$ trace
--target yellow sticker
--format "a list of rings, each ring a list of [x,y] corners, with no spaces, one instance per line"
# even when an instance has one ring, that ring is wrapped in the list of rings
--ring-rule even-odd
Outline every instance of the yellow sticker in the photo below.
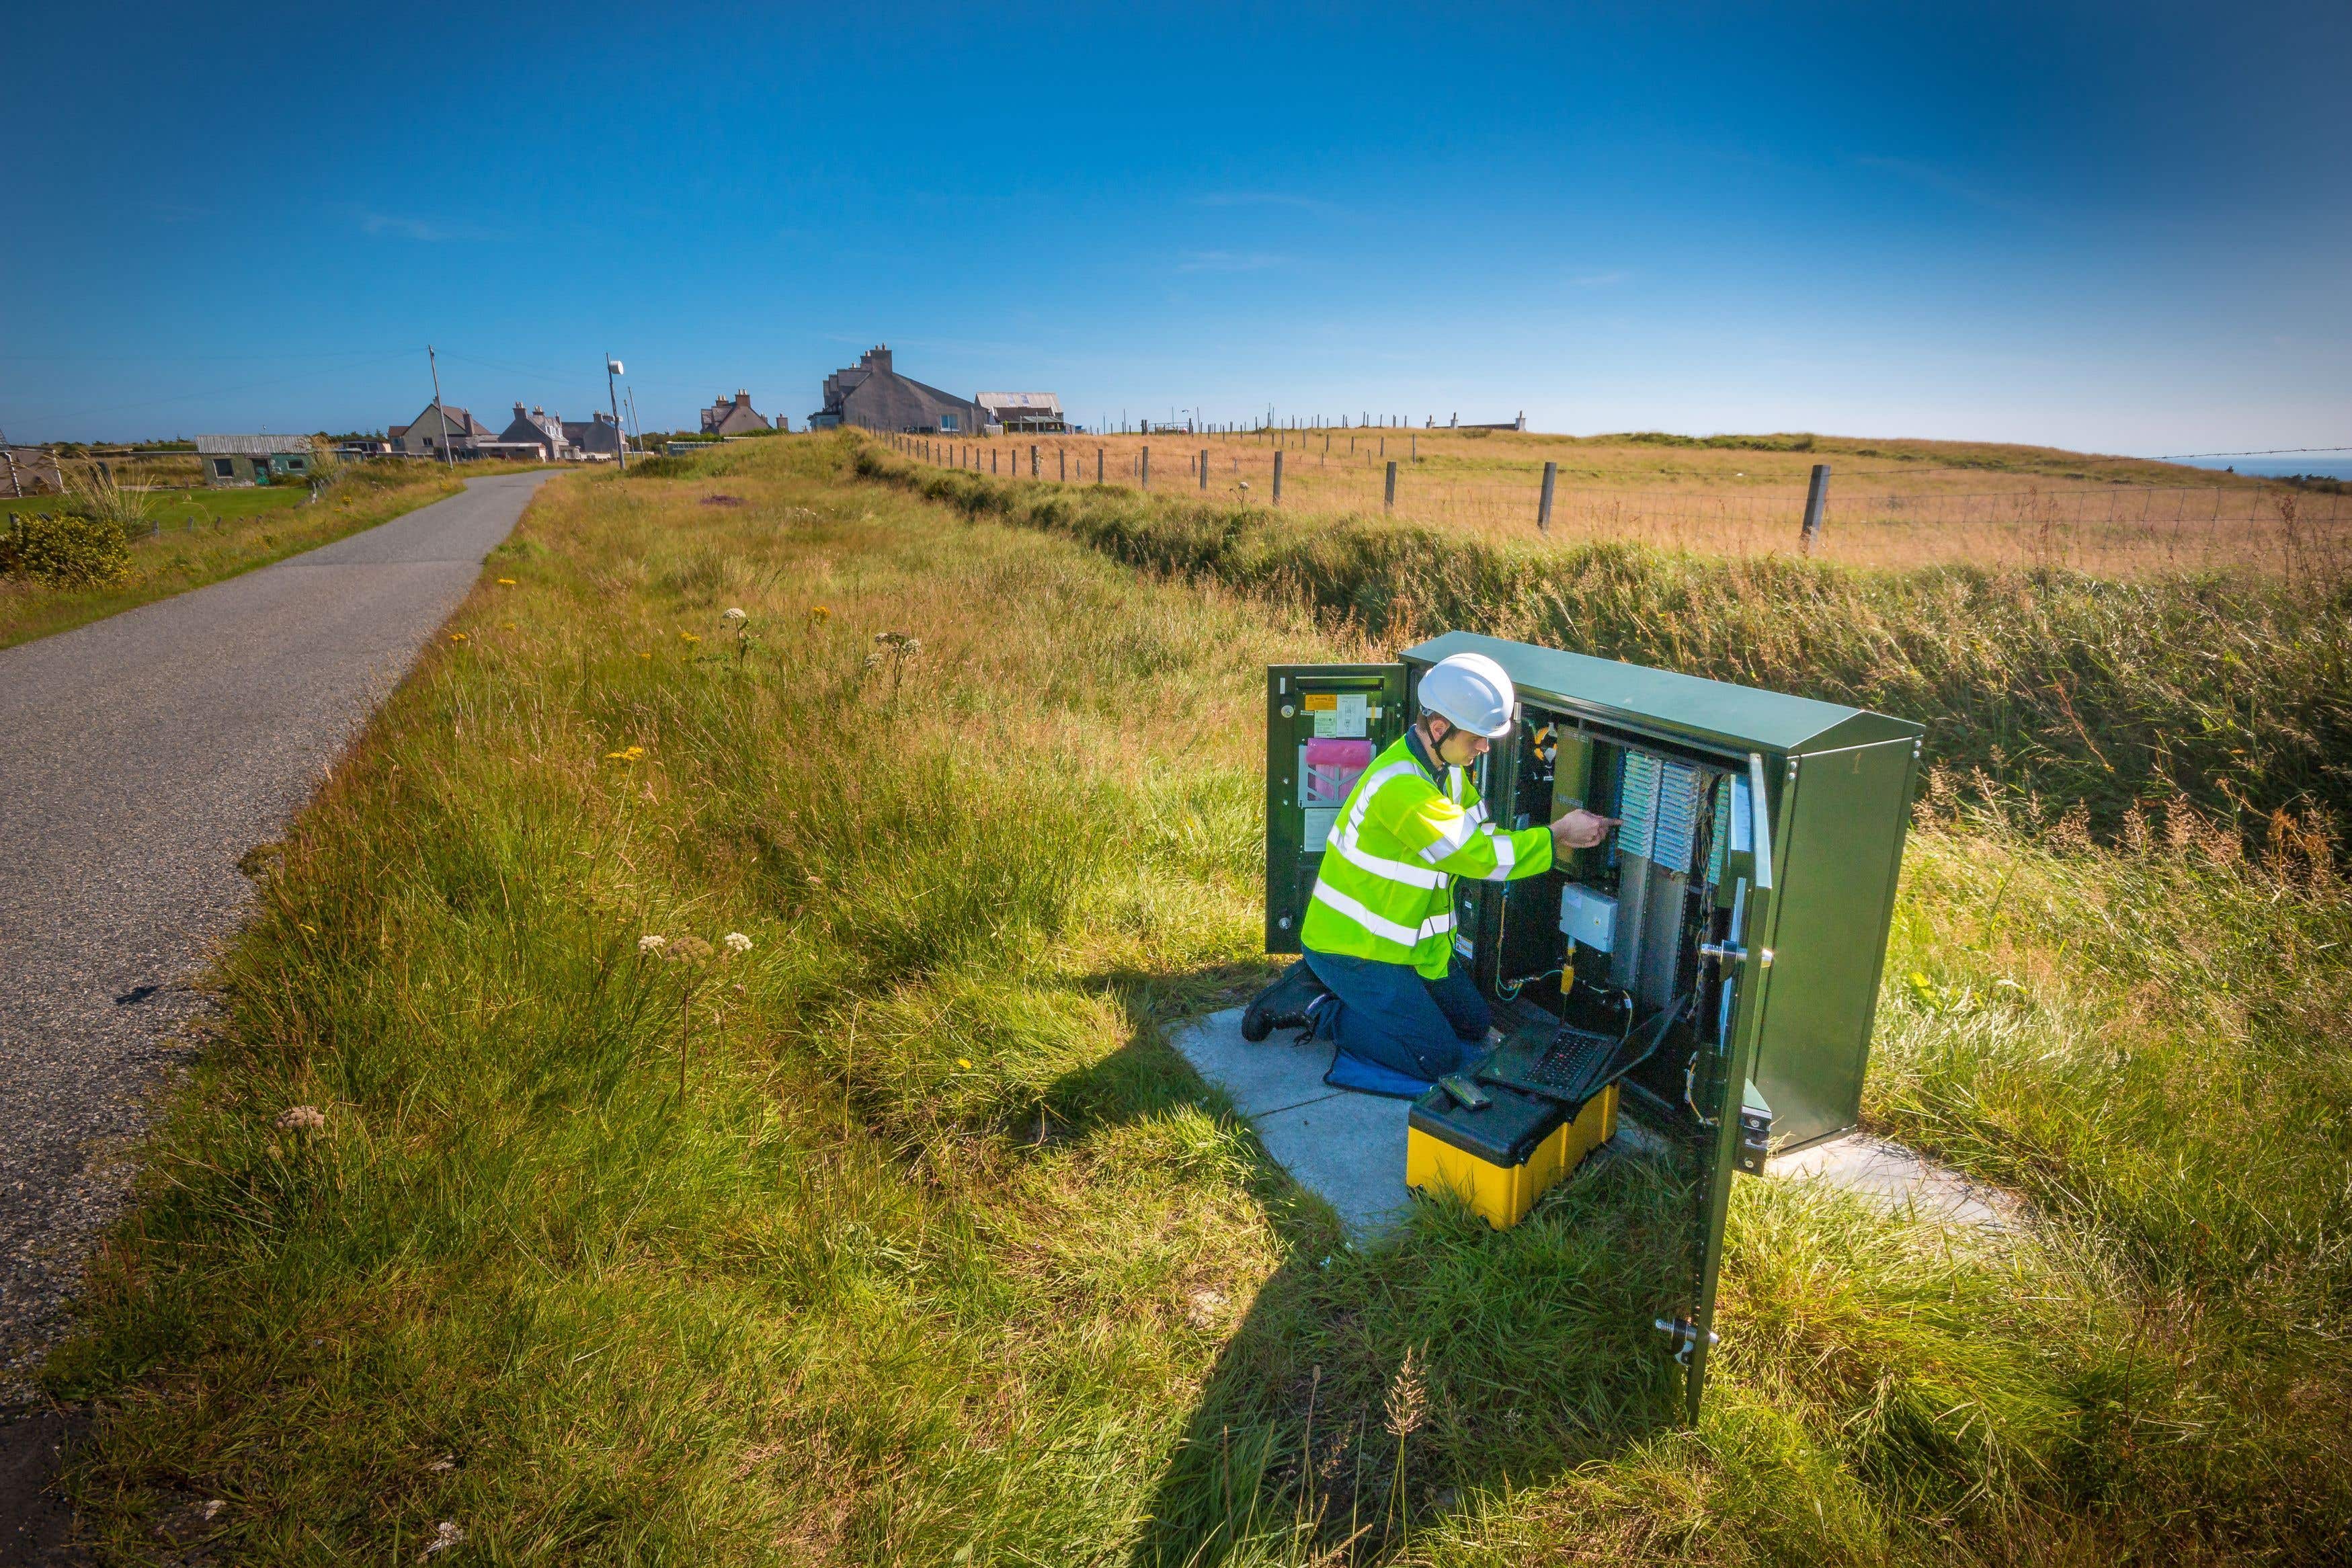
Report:
[[[1335,711],[1338,706],[1338,695],[1333,693],[1304,694],[1303,707],[1307,712]]]

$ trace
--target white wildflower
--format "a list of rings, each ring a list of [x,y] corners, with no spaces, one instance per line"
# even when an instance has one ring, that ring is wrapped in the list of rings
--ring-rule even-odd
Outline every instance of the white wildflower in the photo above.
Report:
[[[465,1532],[452,1521],[444,1521],[437,1523],[433,1540],[426,1545],[424,1555],[428,1557],[457,1546],[465,1540]]]
[[[667,937],[657,934],[647,934],[638,938],[637,950],[644,954],[658,954],[667,944]]]
[[[730,607],[722,612],[722,620],[730,622],[739,622],[747,619],[747,612],[739,607]]]
[[[315,1106],[304,1104],[290,1107],[278,1117],[275,1124],[281,1129],[292,1131],[314,1131],[324,1126],[326,1120],[324,1113]]]
[[[752,939],[746,935],[739,932],[729,932],[722,938],[723,944],[733,952],[740,953],[747,952],[752,948],[753,945]]]

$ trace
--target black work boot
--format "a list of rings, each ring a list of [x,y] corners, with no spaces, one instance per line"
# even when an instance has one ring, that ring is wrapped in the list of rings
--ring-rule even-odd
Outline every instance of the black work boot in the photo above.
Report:
[[[1250,1042],[1263,1042],[1276,1028],[1299,1028],[1308,1025],[1308,1006],[1329,992],[1303,959],[1294,962],[1283,975],[1258,994],[1245,1009],[1241,1026],[1242,1038]]]

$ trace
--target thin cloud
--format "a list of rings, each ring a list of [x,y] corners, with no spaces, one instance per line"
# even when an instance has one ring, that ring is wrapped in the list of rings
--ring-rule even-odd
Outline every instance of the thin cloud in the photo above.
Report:
[[[1176,270],[1182,272],[1244,273],[1287,266],[1294,258],[1275,253],[1209,250],[1181,253]]]

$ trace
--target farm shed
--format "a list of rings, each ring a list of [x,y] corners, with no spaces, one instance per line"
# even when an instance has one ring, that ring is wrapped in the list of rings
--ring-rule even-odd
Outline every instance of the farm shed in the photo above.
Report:
[[[1007,433],[1065,433],[1067,429],[1066,418],[1055,394],[1049,392],[981,392],[975,397],[992,422],[1001,424]]]
[[[195,438],[196,449],[208,485],[215,486],[246,486],[268,484],[280,480],[309,481],[318,464],[313,443],[309,436],[258,434],[200,434]]]

